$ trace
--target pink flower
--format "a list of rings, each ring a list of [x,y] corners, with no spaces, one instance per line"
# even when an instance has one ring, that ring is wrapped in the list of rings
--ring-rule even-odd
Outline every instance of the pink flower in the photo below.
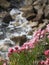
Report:
[[[49,65],[49,58],[47,58],[45,62],[45,65]]]
[[[20,46],[15,46],[14,48],[14,52],[19,53],[20,51]]]
[[[8,57],[13,53],[9,52],[8,52]]]
[[[34,37],[37,35],[37,31],[36,30],[33,34],[33,38]]]
[[[30,44],[27,42],[22,45],[24,46],[28,46]]]
[[[14,47],[14,51],[12,52],[17,52],[17,51]]]
[[[40,28],[39,30],[38,30],[33,33],[33,37],[38,36],[40,36],[41,30]]]
[[[49,27],[49,24],[46,26]]]
[[[39,65],[45,65],[45,61],[42,60],[42,61],[37,64]]]
[[[17,53],[20,53],[21,51],[21,47],[19,46],[17,50]]]
[[[40,38],[43,38],[44,36],[45,35],[40,35]]]
[[[25,50],[25,46],[23,47],[22,45],[21,50],[21,51]]]
[[[46,32],[44,31],[46,30],[42,30],[41,33],[40,38],[43,38]]]
[[[21,51],[28,50],[28,46],[22,46],[21,49]]]
[[[49,40],[49,35],[47,37]]]
[[[45,56],[49,56],[49,50],[47,50],[44,52]]]
[[[45,34],[45,30],[42,30],[41,33],[41,35],[44,35]]]
[[[20,46],[16,46],[14,47],[17,51],[18,50]]]
[[[9,48],[8,51],[8,58],[14,51],[14,49],[13,48]]]
[[[8,65],[5,63],[3,63],[3,65]]]
[[[39,41],[39,37],[37,36],[30,40],[30,41],[32,44],[37,43]]]
[[[34,48],[34,44],[31,42],[27,43],[29,44],[29,48]]]
[[[14,50],[11,48],[9,48],[8,52],[9,51],[11,54]]]
[[[41,30],[40,28],[37,32],[37,36],[40,36],[41,32]]]
[[[41,33],[41,29],[40,30],[39,28],[38,33]]]
[[[46,28],[46,31],[49,32],[49,23]]]

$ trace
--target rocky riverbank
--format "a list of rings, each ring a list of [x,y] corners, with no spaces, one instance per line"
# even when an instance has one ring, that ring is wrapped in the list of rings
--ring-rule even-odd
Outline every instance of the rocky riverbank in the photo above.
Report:
[[[49,0],[0,0],[0,58],[3,59],[9,59],[7,58],[8,48],[11,47],[12,47],[16,45],[20,45],[20,46],[25,42],[31,39],[34,31],[40,28],[42,29],[46,27],[45,26],[49,23]]]

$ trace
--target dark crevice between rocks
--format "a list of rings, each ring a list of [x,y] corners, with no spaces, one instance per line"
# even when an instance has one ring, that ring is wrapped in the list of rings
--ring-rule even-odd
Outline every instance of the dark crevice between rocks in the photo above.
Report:
[[[30,16],[26,19],[29,21],[35,18],[36,16],[37,15],[33,15],[31,16]]]
[[[7,0],[9,2],[12,0]]]
[[[5,11],[5,7],[4,9],[1,5],[0,7],[0,12]]]
[[[10,21],[14,21],[13,20],[10,14],[8,14],[3,18],[2,23],[2,25],[3,27],[7,27],[8,26]]]
[[[36,17],[37,13],[37,11],[33,6],[32,12],[33,10],[32,14],[34,15],[28,17],[27,19],[28,21],[32,20]]]
[[[20,44],[18,45],[22,46],[27,40],[26,36],[25,35],[22,39],[21,37]]]

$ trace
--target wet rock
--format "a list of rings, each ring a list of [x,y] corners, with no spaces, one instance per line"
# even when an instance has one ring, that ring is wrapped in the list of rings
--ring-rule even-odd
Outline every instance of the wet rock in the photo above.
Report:
[[[16,25],[13,25],[14,22],[12,23],[12,21],[8,27],[9,29],[8,29],[9,31],[7,32],[7,37],[9,37],[11,40],[13,40],[16,44],[20,44],[20,41],[22,43],[25,42],[25,39],[27,39],[27,37],[26,37],[28,35],[29,31],[33,30],[31,29],[31,26],[29,26],[29,24],[26,23],[24,21],[23,24],[21,23],[21,25],[17,26]],[[16,22],[15,23],[16,23]],[[27,25],[27,26],[26,25]],[[24,40],[24,41],[23,40]],[[22,41],[23,41],[23,42]]]
[[[14,28],[10,27],[9,30],[6,34],[7,34],[7,37],[12,38],[16,38],[17,39],[16,42],[18,39],[21,40],[19,38],[24,36],[22,35],[26,35],[26,37],[29,32],[30,30],[31,32],[31,28],[28,26],[29,27],[24,26],[23,28],[21,27],[12,27]]]
[[[11,47],[15,46],[15,43],[11,40],[8,38],[3,39],[5,40],[0,40],[0,57],[1,59],[0,60],[4,60],[7,59],[8,61],[8,51],[9,47]]]
[[[0,32],[0,40],[3,39],[4,39],[4,34],[1,30]]]
[[[3,40],[0,40],[0,51],[6,51],[7,52],[9,47],[11,47],[15,45],[15,43],[9,39],[7,38]]]
[[[29,40],[33,37],[30,35],[25,36],[27,37],[27,40]]]
[[[12,22],[12,17],[8,14],[7,13],[5,17],[4,17],[2,22],[4,22],[8,24],[11,20]]]
[[[7,52],[1,52],[0,50],[0,61],[4,61],[9,59],[8,56]]]
[[[15,44],[13,41],[7,38],[5,40],[4,38],[4,43],[5,45],[14,46]]]
[[[28,22],[25,17],[22,16],[23,12],[20,11],[16,9],[12,9],[10,12],[10,14],[14,20],[15,20],[13,24],[15,25],[13,26],[18,26],[16,25],[21,26],[21,24],[25,23],[29,23]],[[12,12],[13,12],[13,13],[12,14]]]
[[[21,13],[21,11],[19,11],[19,10],[15,8],[16,9],[12,9],[10,12],[11,17],[13,15],[17,15]]]

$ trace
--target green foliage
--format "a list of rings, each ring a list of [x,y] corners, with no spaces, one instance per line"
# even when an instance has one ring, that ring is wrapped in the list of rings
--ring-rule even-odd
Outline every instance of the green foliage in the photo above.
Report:
[[[49,45],[49,40],[46,36],[46,41]]]
[[[35,64],[35,61],[39,60],[38,61],[45,58],[44,55],[42,55],[44,51],[45,50],[44,45],[43,46],[41,42],[37,44],[34,49],[30,49],[29,51],[24,51],[18,54],[19,53],[14,53],[11,55],[10,56],[10,65],[38,65],[38,63]]]
[[[3,61],[0,61],[0,65],[3,65]]]
[[[42,60],[45,60],[46,58],[44,54],[44,52],[46,48],[46,42],[49,46],[49,37],[48,39],[46,34],[42,39],[40,39],[38,43],[36,43],[34,48],[27,50],[25,50],[19,53],[12,53],[14,54],[10,55],[9,60],[10,58],[10,65],[38,65],[38,62]]]

